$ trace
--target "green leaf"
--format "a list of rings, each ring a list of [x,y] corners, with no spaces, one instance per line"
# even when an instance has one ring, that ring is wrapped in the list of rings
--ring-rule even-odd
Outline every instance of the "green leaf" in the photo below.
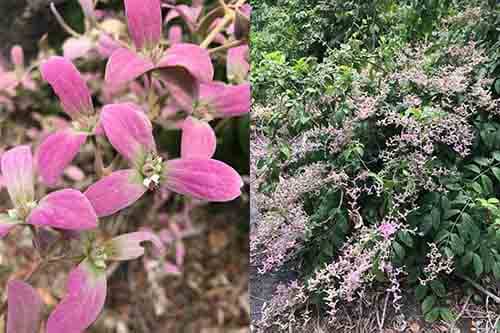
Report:
[[[393,242],[392,246],[398,258],[402,260],[405,257],[406,253],[406,252],[403,246],[402,246],[397,242]]]
[[[492,193],[494,189],[493,187],[493,183],[489,177],[485,175],[482,175],[481,178],[481,182],[486,193]]]
[[[473,265],[474,271],[477,277],[478,277],[483,273],[484,269],[483,263],[480,256],[478,254],[474,253],[473,256]]]
[[[482,193],[483,190],[480,184],[476,182],[475,182],[471,184],[472,189],[478,193]]]
[[[481,170],[477,165],[473,164],[468,164],[470,165],[466,165],[464,168],[469,170],[475,173],[480,174],[481,172]]]
[[[429,288],[428,287],[426,284],[425,286],[420,284],[415,288],[415,294],[416,298],[418,301],[422,301],[426,296]]]
[[[456,255],[461,255],[464,251],[464,242],[459,236],[455,234],[451,234],[451,238],[450,243],[451,248]]]
[[[476,162],[478,164],[482,166],[489,166],[491,163],[490,159],[482,157],[476,157],[478,158],[474,158],[474,162]]]
[[[460,210],[458,209],[452,209],[450,210],[446,210],[444,214],[443,215],[443,219],[447,220],[452,217],[455,216],[460,213]]]
[[[494,86],[495,90],[495,91],[499,96],[500,94],[500,79],[496,79],[495,82]]]
[[[425,315],[424,320],[430,323],[431,323],[436,321],[439,317],[441,313],[440,310],[440,308],[435,308],[433,309]]]
[[[422,312],[425,314],[432,310],[433,306],[436,304],[437,298],[435,295],[430,295],[426,297],[422,303]]]
[[[440,309],[439,307],[441,317],[444,321],[451,322],[455,320],[456,316],[452,311],[451,309],[443,307],[441,307]]]
[[[461,258],[461,262],[464,267],[466,267],[472,262],[473,254],[471,251],[467,251],[463,257]]]
[[[491,170],[494,175],[497,179],[498,180],[500,181],[500,168],[496,167],[492,167]]]
[[[444,297],[446,294],[446,290],[444,284],[439,280],[434,280],[430,282],[430,284],[431,288],[437,296],[442,297]]]
[[[465,212],[463,213],[462,214],[462,221],[472,223],[474,223],[474,221],[470,214],[469,214]]]
[[[433,208],[431,212],[432,218],[432,223],[434,228],[437,229],[438,229],[440,225],[441,217],[440,210],[437,208]]]
[[[444,250],[445,255],[449,258],[453,258],[454,257],[454,253],[453,252],[449,247],[445,247]]]
[[[425,215],[424,217],[423,215],[421,226],[420,224],[421,231],[425,234],[427,234],[432,228],[433,221],[431,215]]]
[[[459,223],[456,225],[460,236],[462,239],[466,240],[469,238],[470,226],[471,224],[468,222],[461,222],[463,223]]]
[[[406,245],[411,248],[414,244],[413,239],[409,232],[405,231],[400,231],[398,234],[398,238]]]
[[[497,281],[500,281],[500,262],[496,262],[493,266],[493,270],[492,268],[493,274],[494,276]]]
[[[492,153],[493,158],[497,161],[500,161],[500,151],[496,151]]]

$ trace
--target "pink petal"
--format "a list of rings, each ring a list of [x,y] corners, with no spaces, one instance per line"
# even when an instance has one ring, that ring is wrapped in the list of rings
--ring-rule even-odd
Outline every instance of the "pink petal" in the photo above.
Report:
[[[233,82],[240,83],[245,81],[250,69],[250,65],[248,61],[249,55],[249,49],[248,45],[243,45],[238,47],[232,48],[228,50],[227,61],[227,75],[229,80]]]
[[[189,28],[191,32],[195,32],[197,28],[197,22],[202,10],[202,7],[197,6],[190,7],[186,5],[176,5],[173,9],[169,11],[165,19],[165,23],[167,23],[173,19],[180,16],[185,22]]]
[[[125,8],[128,26],[130,34],[134,42],[135,46],[139,49],[146,47],[152,47],[160,41],[162,29],[162,17],[160,0],[125,0]]]
[[[250,18],[251,16],[252,10],[252,6],[249,4],[244,4],[243,6],[239,7],[239,11],[244,14],[247,18]]]
[[[193,110],[193,106],[199,95],[199,85],[195,78],[185,69],[181,67],[167,67],[169,68],[164,68],[159,72],[161,76],[162,81],[165,82],[167,88],[172,98],[170,102],[178,106],[190,114]]]
[[[170,45],[173,45],[181,43],[182,41],[183,34],[182,27],[178,25],[175,25],[171,27],[168,32],[168,38]]]
[[[243,181],[237,172],[229,166],[222,162],[211,159],[206,159],[192,158],[186,159],[182,158],[180,159],[170,160],[166,162],[165,185],[169,190],[182,194],[191,196],[195,198],[209,201],[220,202],[230,201],[241,195],[241,188],[243,185]]]
[[[15,45],[11,50],[11,60],[14,65],[19,66],[24,66],[24,52],[21,46],[17,45]]]
[[[134,169],[117,171],[102,179],[90,186],[85,193],[85,194],[92,204],[98,216],[102,217],[111,215],[131,205],[139,199],[148,189],[142,184],[142,178]]]
[[[89,38],[84,36],[79,38],[70,38],[65,41],[62,47],[63,49],[63,56],[69,60],[73,60],[79,58],[87,56],[89,52],[93,49],[93,42]]]
[[[239,116],[247,113],[250,111],[251,103],[251,91],[250,84],[248,83],[233,86],[222,83],[215,82],[207,84],[200,84],[200,101],[207,104],[216,117],[230,117]]]
[[[6,92],[10,94],[14,94],[16,92],[12,89],[14,89],[18,83],[17,77],[15,73],[13,72],[4,72],[0,73],[0,92]]]
[[[60,99],[64,109],[71,117],[76,119],[80,113],[93,113],[93,106],[90,92],[80,73],[72,63],[66,58],[57,56],[53,56],[43,63],[40,67],[43,79],[49,83]]]
[[[152,125],[147,116],[131,103],[124,103],[122,104],[111,104],[104,107],[101,113],[101,123],[108,139],[115,149],[126,158],[134,163],[140,163],[148,152],[155,151],[155,143],[152,131]]]
[[[95,269],[88,260],[84,260],[78,267],[71,271],[68,277],[67,288],[67,293],[48,318],[47,327],[47,333],[77,333],[84,332],[98,317],[104,305],[107,291],[106,271]]]
[[[97,52],[102,56],[100,57],[106,58],[110,57],[115,51],[121,48],[121,46],[119,42],[109,35],[105,33],[101,33],[98,40],[97,45]]]
[[[111,250],[111,254],[108,260],[122,261],[135,259],[141,257],[145,253],[144,247],[140,245],[143,242],[148,241],[152,242],[155,247],[160,250],[163,249],[163,246],[160,239],[154,234],[150,232],[146,231],[140,231],[126,234],[116,237],[109,241],[107,245]]]
[[[127,83],[137,78],[155,67],[150,60],[142,58],[139,54],[135,53],[130,50],[125,48],[122,48],[117,50],[112,54],[107,63],[105,73],[105,80],[106,84],[110,85],[112,89],[117,89]]]
[[[10,231],[12,229],[22,221],[17,221],[12,219],[6,214],[0,214],[0,239],[1,239],[6,236]]]
[[[83,170],[76,166],[72,165],[70,165],[65,169],[64,174],[70,179],[76,182],[80,182],[84,180],[85,178],[85,174],[83,171]]]
[[[163,58],[159,62],[157,67],[161,68],[164,67],[183,67],[193,76],[198,80],[202,82],[208,82],[212,81],[214,74],[214,69],[208,51],[195,44],[183,43],[179,43],[169,48],[166,52]]]
[[[79,152],[82,146],[86,141],[87,137],[86,133],[79,132],[69,129],[63,130],[50,135],[42,142],[37,151],[35,157],[38,171],[42,179],[45,184],[51,186],[55,185],[63,173],[65,168],[70,164]]]
[[[215,153],[217,141],[214,130],[212,128],[207,122],[196,119],[192,117],[188,117],[183,123],[181,145],[181,158],[211,158]]]
[[[180,268],[176,265],[170,262],[166,261],[164,265],[165,272],[168,274],[176,275],[180,275],[181,273],[181,272]]]
[[[7,333],[34,333],[39,331],[43,303],[41,298],[36,290],[28,284],[19,280],[10,280],[7,285],[8,303]]]
[[[16,207],[21,206],[34,201],[34,178],[33,161],[30,146],[18,146],[2,154],[1,161],[1,167],[4,183],[7,188],[11,199]]]
[[[49,194],[42,199],[36,208],[32,210],[27,222],[34,225],[43,226],[48,226],[61,229],[70,230],[87,230],[97,227],[98,221],[96,214],[89,200],[79,191],[71,189],[64,189]]]

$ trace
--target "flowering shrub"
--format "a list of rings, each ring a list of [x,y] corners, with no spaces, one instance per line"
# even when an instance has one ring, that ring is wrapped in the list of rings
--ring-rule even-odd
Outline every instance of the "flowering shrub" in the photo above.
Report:
[[[281,105],[256,107],[253,151],[258,158],[252,166],[256,205],[259,210],[257,225],[252,236],[252,261],[264,272],[278,270],[287,261],[297,265],[300,279],[278,289],[275,296],[263,309],[262,318],[257,324],[262,331],[287,331],[305,326],[309,321],[312,305],[318,305],[332,326],[341,322],[338,312],[351,304],[360,304],[374,288],[383,289],[395,312],[400,311],[404,289],[414,289],[426,320],[453,320],[457,315],[448,305],[449,282],[487,286],[500,279],[500,222],[497,218],[500,180],[498,134],[500,104],[494,89],[494,72],[489,65],[495,60],[488,56],[487,43],[478,36],[463,37],[463,27],[449,26],[455,16],[434,23],[440,27],[426,43],[415,38],[410,44],[402,37],[385,36],[370,54],[359,40],[352,38],[337,49],[332,49],[322,62],[314,64],[300,76],[300,89],[289,88],[280,95]],[[264,59],[258,79],[265,83],[265,76],[276,77],[268,62],[296,71],[284,56],[280,59]]]
[[[238,172],[227,164],[214,158],[218,137],[212,125],[222,128],[230,118],[246,115],[250,106],[250,86],[247,79],[249,69],[247,40],[249,27],[250,7],[242,0],[205,5],[199,0],[190,5],[154,0],[124,0],[126,27],[120,16],[98,9],[96,0],[79,0],[85,19],[85,31],[79,34],[66,23],[52,3],[51,8],[62,28],[72,36],[63,43],[63,56],[56,56],[51,48],[43,47],[33,65],[26,68],[22,49],[18,46],[12,49],[12,72],[6,63],[0,67],[0,106],[6,117],[12,117],[22,109],[36,108],[36,99],[47,99],[38,90],[47,82],[59,99],[64,116],[32,116],[41,123],[41,130],[35,128],[16,137],[36,142],[34,158],[31,147],[14,141],[6,144],[12,147],[1,154],[2,185],[8,190],[12,205],[0,215],[0,237],[6,237],[17,229],[27,228],[31,233],[34,249],[41,258],[37,268],[28,275],[8,282],[6,307],[1,306],[0,315],[7,309],[7,333],[31,333],[39,330],[43,309],[41,297],[28,283],[40,267],[67,260],[74,265],[68,276],[66,293],[50,314],[45,326],[48,333],[83,332],[97,319],[104,305],[107,292],[107,267],[110,262],[137,259],[145,254],[144,242],[153,243],[154,251],[144,264],[162,267],[165,274],[180,274],[186,251],[181,239],[193,230],[189,222],[189,210],[201,202],[227,202],[240,196],[243,182]],[[187,222],[179,226],[172,219],[166,228],[142,229],[124,233],[104,231],[109,219],[145,198],[139,206],[149,205],[148,210],[165,218],[160,210],[174,194],[185,195],[183,213]],[[159,147],[158,139],[162,129],[181,129],[180,157],[174,158]],[[76,166],[79,156],[91,152],[94,168],[83,170]],[[103,61],[107,62],[103,73],[96,67],[85,75],[80,72],[75,63],[87,68]],[[83,193],[68,186],[64,177],[87,184]],[[175,259],[169,260],[166,249],[175,244]]]

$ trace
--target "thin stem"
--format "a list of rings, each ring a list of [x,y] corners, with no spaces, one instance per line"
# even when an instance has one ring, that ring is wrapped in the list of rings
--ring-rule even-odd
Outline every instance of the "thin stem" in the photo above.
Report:
[[[227,12],[224,17],[219,23],[209,34],[205,39],[200,45],[200,47],[205,48],[206,48],[211,44],[218,34],[222,32],[222,30],[226,28],[234,19],[234,17],[235,17],[233,12]]]
[[[50,8],[56,19],[61,26],[66,32],[74,37],[76,37],[78,38],[83,36],[77,32],[70,27],[64,20],[57,10],[54,3],[52,2],[51,1]]]
[[[104,175],[108,175],[115,169],[116,169],[121,161],[121,155],[119,154],[117,154],[114,158],[112,162],[103,170]]]
[[[476,282],[470,278],[466,276],[461,274],[457,274],[457,276],[468,282],[475,288],[491,298],[492,299],[498,304],[500,304],[500,297],[494,294],[486,289]]]
[[[223,1],[223,7],[225,11],[225,15],[223,19],[219,23],[209,34],[205,39],[200,45],[203,48],[207,48],[212,42],[220,32],[221,32],[235,19],[235,15],[234,10],[231,10]],[[230,7],[237,9],[244,4],[247,0],[238,0],[235,4]]]
[[[239,46],[245,43],[241,40],[235,40],[223,45],[214,48],[209,50],[209,53],[212,54],[218,52],[224,51],[231,48]]]
[[[97,176],[100,180],[103,177],[105,169],[100,145],[99,145],[97,137],[93,136],[93,140],[95,148],[95,153],[94,168]]]

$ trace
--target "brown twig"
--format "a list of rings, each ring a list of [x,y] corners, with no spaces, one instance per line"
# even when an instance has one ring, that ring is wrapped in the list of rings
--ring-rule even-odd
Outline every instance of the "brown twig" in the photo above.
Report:
[[[471,295],[469,295],[466,300],[465,304],[463,306],[460,312],[457,316],[455,320],[453,321],[451,326],[450,328],[450,332],[453,332],[455,328],[456,324],[460,319],[462,317],[466,310],[471,297]]]
[[[209,46],[219,33],[223,31],[235,18],[235,14],[233,10],[229,10],[229,8],[225,7],[225,16],[209,34],[205,39],[200,45],[202,48],[206,48]],[[238,0],[234,6],[235,10],[236,9],[241,6],[247,1],[245,0]]]
[[[228,49],[242,45],[245,42],[242,40],[236,40],[220,46],[210,49],[209,52],[211,54],[227,50]]]
[[[496,295],[489,291],[473,280],[466,276],[461,274],[457,274],[459,277],[467,281],[468,282],[475,288],[491,298],[495,303],[500,304],[500,297]]]

